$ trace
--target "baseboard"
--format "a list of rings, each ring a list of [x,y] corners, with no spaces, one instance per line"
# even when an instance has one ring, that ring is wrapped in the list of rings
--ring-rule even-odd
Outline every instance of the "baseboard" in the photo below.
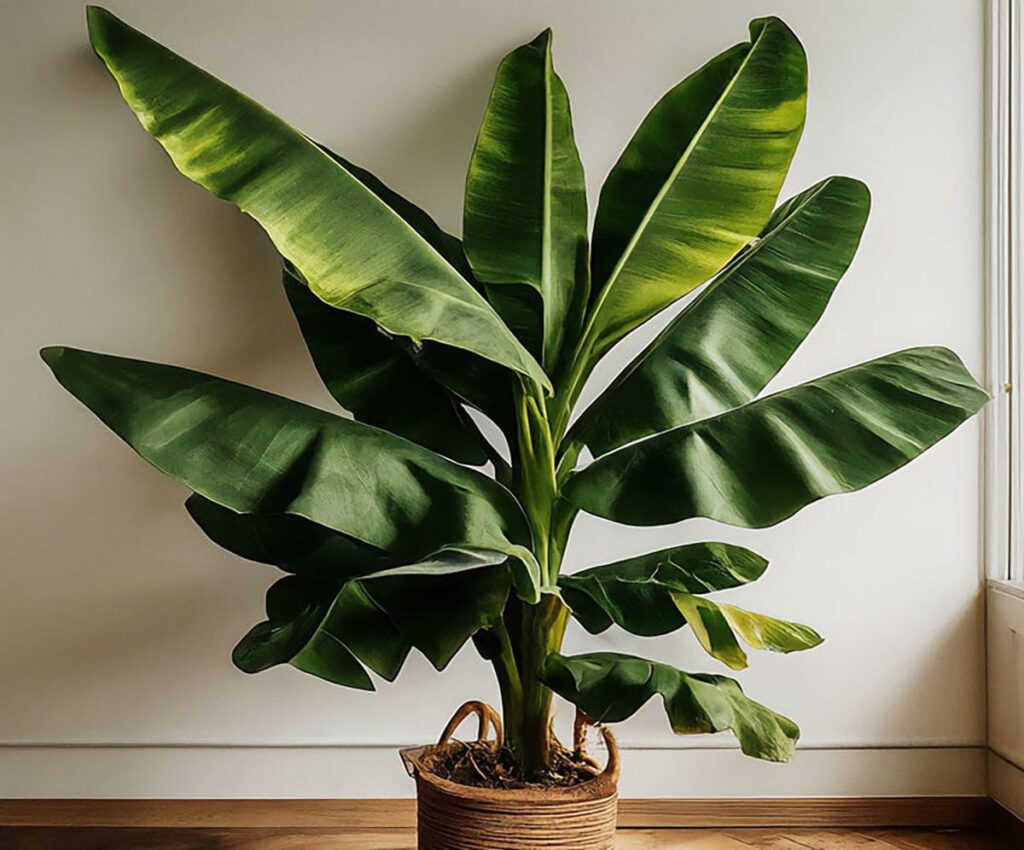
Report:
[[[369,800],[0,800],[0,827],[260,827],[269,828],[402,829],[415,827],[415,800]],[[990,816],[990,802],[986,797],[886,798],[621,800],[619,824],[622,828],[745,827],[952,827],[982,824]]]
[[[0,748],[0,799],[294,799],[391,799],[412,797],[413,787],[393,749],[362,747],[178,747],[8,746]],[[750,759],[731,749],[628,749],[623,753],[622,798],[677,800],[799,798],[890,798],[981,797],[987,794],[986,751],[979,747],[923,747],[919,748],[830,749],[800,749],[791,764],[779,765]]]
[[[1024,821],[1024,772],[1021,768],[994,752],[990,752],[988,758],[988,779],[989,795],[1000,805],[1019,819]]]

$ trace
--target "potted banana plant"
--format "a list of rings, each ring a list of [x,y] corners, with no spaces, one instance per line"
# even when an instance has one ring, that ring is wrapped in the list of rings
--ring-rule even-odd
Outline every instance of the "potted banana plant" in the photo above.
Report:
[[[283,664],[349,688],[374,689],[374,676],[392,682],[414,649],[441,671],[467,642],[494,668],[502,711],[474,702],[459,709],[437,745],[404,753],[419,791],[421,848],[610,848],[614,839],[618,757],[606,724],[623,721],[656,695],[677,734],[732,732],[747,756],[784,762],[799,738],[796,723],[749,698],[733,678],[615,653],[561,654],[563,635],[572,622],[594,635],[612,627],[649,637],[687,630],[719,667],[745,668],[748,648],[791,653],[822,641],[814,629],[713,600],[709,595],[757,580],[767,560],[734,543],[693,541],[567,575],[561,569],[571,527],[580,510],[626,525],[668,524],[699,516],[750,529],[776,524],[820,498],[861,489],[903,466],[980,410],[987,397],[954,353],[938,346],[907,349],[774,393],[763,392],[817,322],[858,247],[869,210],[869,190],[852,177],[830,177],[778,204],[778,196],[805,124],[806,56],[795,34],[776,17],[752,21],[749,39],[719,54],[668,92],[646,116],[603,185],[592,230],[566,90],[553,68],[550,31],[510,53],[500,64],[468,171],[462,241],[368,172],[303,135],[253,101],[100,8],[88,9],[90,41],[130,107],[184,175],[255,218],[283,257],[283,285],[319,375],[348,418],[193,370],[60,347],[41,352],[58,380],[142,457],[192,491],[185,506],[197,525],[220,547],[284,571],[267,593],[266,618],[239,641],[232,660],[247,673]],[[699,286],[691,301],[585,410],[577,410],[581,389],[602,357],[629,333]],[[560,745],[550,729],[555,694],[578,707],[573,746]],[[603,767],[584,752],[586,727],[604,730],[610,757]],[[458,721],[475,712],[480,721],[479,742],[450,741]],[[492,444],[468,409],[497,425],[508,446]]]

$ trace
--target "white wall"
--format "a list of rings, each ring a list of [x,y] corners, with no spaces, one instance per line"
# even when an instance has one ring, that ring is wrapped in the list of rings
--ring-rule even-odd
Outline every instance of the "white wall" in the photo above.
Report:
[[[7,0],[0,8],[1,253],[5,274],[0,341],[4,415],[0,420],[0,564],[0,740],[0,796],[395,795],[412,792],[387,745],[432,739],[454,706],[468,697],[497,698],[486,667],[467,649],[442,679],[414,658],[395,684],[374,695],[344,691],[285,668],[248,678],[230,667],[229,648],[258,618],[272,570],[232,559],[194,530],[181,506],[186,493],[148,468],[56,385],[34,352],[59,342],[200,368],[317,404],[331,404],[312,371],[279,286],[275,254],[255,224],[179,176],[139,126],[88,49],[80,0]],[[503,54],[550,24],[556,33],[556,63],[570,91],[592,198],[632,129],[663,91],[718,50],[745,37],[747,20],[768,11],[785,17],[807,46],[811,70],[810,118],[785,194],[835,172],[861,177],[873,188],[874,209],[860,253],[817,330],[783,375],[787,384],[913,344],[940,343],[954,347],[977,375],[983,364],[983,3],[964,0],[773,1],[619,0],[490,0],[182,0],[159,2],[112,1],[113,10],[373,171],[458,231],[463,176],[495,66]],[[758,656],[742,678],[750,694],[800,721],[808,750],[787,768],[740,761],[728,739],[675,739],[655,705],[619,731],[627,754],[625,793],[657,795],[982,793],[983,789],[984,689],[979,571],[979,428],[973,422],[905,471],[863,492],[814,505],[780,528],[754,533],[699,520],[663,529],[626,529],[588,518],[573,537],[570,568],[690,540],[719,538],[753,546],[773,561],[765,580],[732,595],[751,607],[812,623],[827,637],[824,647],[795,657]],[[718,670],[683,633],[655,643],[614,633],[586,639],[576,632],[568,647],[631,650],[695,669]],[[327,743],[356,749],[307,749]]]

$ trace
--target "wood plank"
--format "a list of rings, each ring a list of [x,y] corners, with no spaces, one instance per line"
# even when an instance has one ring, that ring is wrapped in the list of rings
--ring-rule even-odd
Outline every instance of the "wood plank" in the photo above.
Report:
[[[116,847],[138,850],[413,850],[416,845],[415,831],[408,830],[273,829],[251,828],[217,829],[143,828],[0,828],[0,846],[7,850],[111,850]]]
[[[195,827],[333,828],[338,829],[411,828],[415,827],[415,800],[307,800],[0,800],[0,826]],[[744,827],[793,826],[797,827],[962,826],[982,822],[990,812],[990,803],[983,797],[813,798],[670,800],[621,800],[619,826],[631,828]]]
[[[979,827],[953,830],[917,829],[814,830],[800,829],[774,830],[756,829],[728,830],[726,834],[759,850],[881,850],[1009,850],[1013,848],[1024,848],[1024,833],[1017,831],[1014,835],[998,830]]]
[[[722,850],[749,850],[749,846],[725,834],[703,830],[691,830],[655,829],[649,830],[629,829],[620,831],[616,839],[615,850],[671,850]]]
[[[130,847],[134,850],[414,850],[415,834],[410,830],[385,830],[222,828],[185,829],[179,828],[9,828],[0,828],[0,846],[7,850],[107,850]],[[923,850],[1006,850],[1023,846],[1017,843],[990,844],[976,834],[961,833],[949,834],[932,831],[891,831],[902,843],[890,844],[877,832],[801,830],[783,832],[771,830],[724,831],[701,829],[654,829],[650,830],[621,830],[616,845],[617,850],[748,850],[753,847],[762,850],[864,850],[888,850],[893,847]]]
[[[884,797],[880,798],[800,798],[681,800],[623,800],[620,804],[619,825],[625,827],[683,828],[688,827],[796,827],[947,826],[972,825],[983,820],[990,808],[989,800],[982,797]]]

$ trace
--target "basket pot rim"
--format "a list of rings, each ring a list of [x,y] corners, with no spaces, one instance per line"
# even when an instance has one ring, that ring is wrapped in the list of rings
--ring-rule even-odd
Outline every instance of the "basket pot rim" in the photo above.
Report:
[[[573,786],[558,786],[547,788],[521,788],[499,789],[466,785],[442,778],[432,773],[424,766],[423,757],[438,748],[436,744],[399,750],[400,755],[408,773],[416,780],[432,787],[445,794],[475,801],[502,802],[546,803],[553,804],[604,799],[616,795],[619,773],[617,764],[587,781]]]

